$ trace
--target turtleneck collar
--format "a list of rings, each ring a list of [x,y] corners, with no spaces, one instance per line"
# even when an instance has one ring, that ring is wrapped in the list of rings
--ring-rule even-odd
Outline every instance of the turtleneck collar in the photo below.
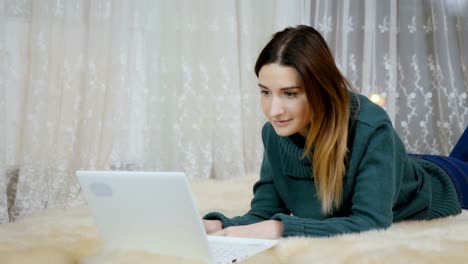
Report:
[[[281,164],[282,169],[283,173],[289,176],[293,176],[303,178],[312,179],[312,167],[311,161],[309,157],[303,157],[305,149],[305,138],[298,133],[287,137],[279,137],[280,154]]]

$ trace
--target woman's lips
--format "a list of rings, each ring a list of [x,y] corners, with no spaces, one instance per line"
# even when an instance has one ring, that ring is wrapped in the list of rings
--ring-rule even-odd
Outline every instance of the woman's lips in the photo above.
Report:
[[[274,124],[279,127],[283,127],[287,125],[288,125],[288,123],[293,119],[288,119],[286,120],[273,120]]]

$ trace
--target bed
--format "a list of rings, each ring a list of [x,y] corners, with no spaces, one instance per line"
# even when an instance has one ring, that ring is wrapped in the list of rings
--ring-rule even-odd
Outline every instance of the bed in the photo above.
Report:
[[[282,239],[277,246],[247,260],[243,263],[393,263],[468,263],[468,211],[464,210],[460,215],[429,221],[396,223],[386,230],[377,230],[356,234],[351,234],[325,238],[311,238],[299,237]],[[90,263],[197,263],[190,260],[156,255],[145,252],[116,252],[105,254],[100,251],[101,242],[92,218],[86,207],[65,209],[47,209],[22,218],[13,223],[0,225],[0,264],[40,263]],[[192,182],[192,186],[201,214],[211,211],[221,211],[228,215],[238,215],[247,210],[252,196],[251,187],[257,177],[249,176],[230,180],[207,180]]]

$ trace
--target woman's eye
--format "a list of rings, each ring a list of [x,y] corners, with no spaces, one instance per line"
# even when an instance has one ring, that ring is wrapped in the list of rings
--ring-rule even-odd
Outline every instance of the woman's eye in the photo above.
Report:
[[[284,94],[288,97],[294,97],[298,94],[297,93],[291,92],[287,92]]]
[[[262,90],[259,92],[263,95],[269,95],[269,91],[263,90]]]

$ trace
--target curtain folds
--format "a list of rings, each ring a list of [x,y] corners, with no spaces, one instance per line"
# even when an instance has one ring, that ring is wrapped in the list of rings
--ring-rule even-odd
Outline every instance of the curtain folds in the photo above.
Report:
[[[340,68],[360,92],[375,98],[385,107],[409,150],[415,152],[447,154],[468,122],[468,84],[467,61],[468,25],[466,1],[433,1],[311,0],[241,1],[191,0],[164,1],[92,0],[63,1],[59,0],[0,0],[0,222],[6,222],[44,208],[77,206],[83,203],[74,174],[76,169],[176,170],[185,171],[191,179],[207,178],[226,179],[258,172],[263,150],[259,131],[266,120],[260,109],[253,66],[258,53],[274,32],[290,25],[309,24],[318,29],[328,41]]]
[[[467,100],[468,88],[467,54],[468,50],[468,2],[453,0],[420,0],[402,1],[394,0],[384,1],[364,0],[352,1],[348,0],[338,1],[315,0],[311,2],[311,25],[317,28],[324,36],[333,51],[338,64],[343,73],[354,84],[356,89],[366,95],[375,98],[387,111],[409,152],[421,153],[448,154],[468,123],[468,104]]]

